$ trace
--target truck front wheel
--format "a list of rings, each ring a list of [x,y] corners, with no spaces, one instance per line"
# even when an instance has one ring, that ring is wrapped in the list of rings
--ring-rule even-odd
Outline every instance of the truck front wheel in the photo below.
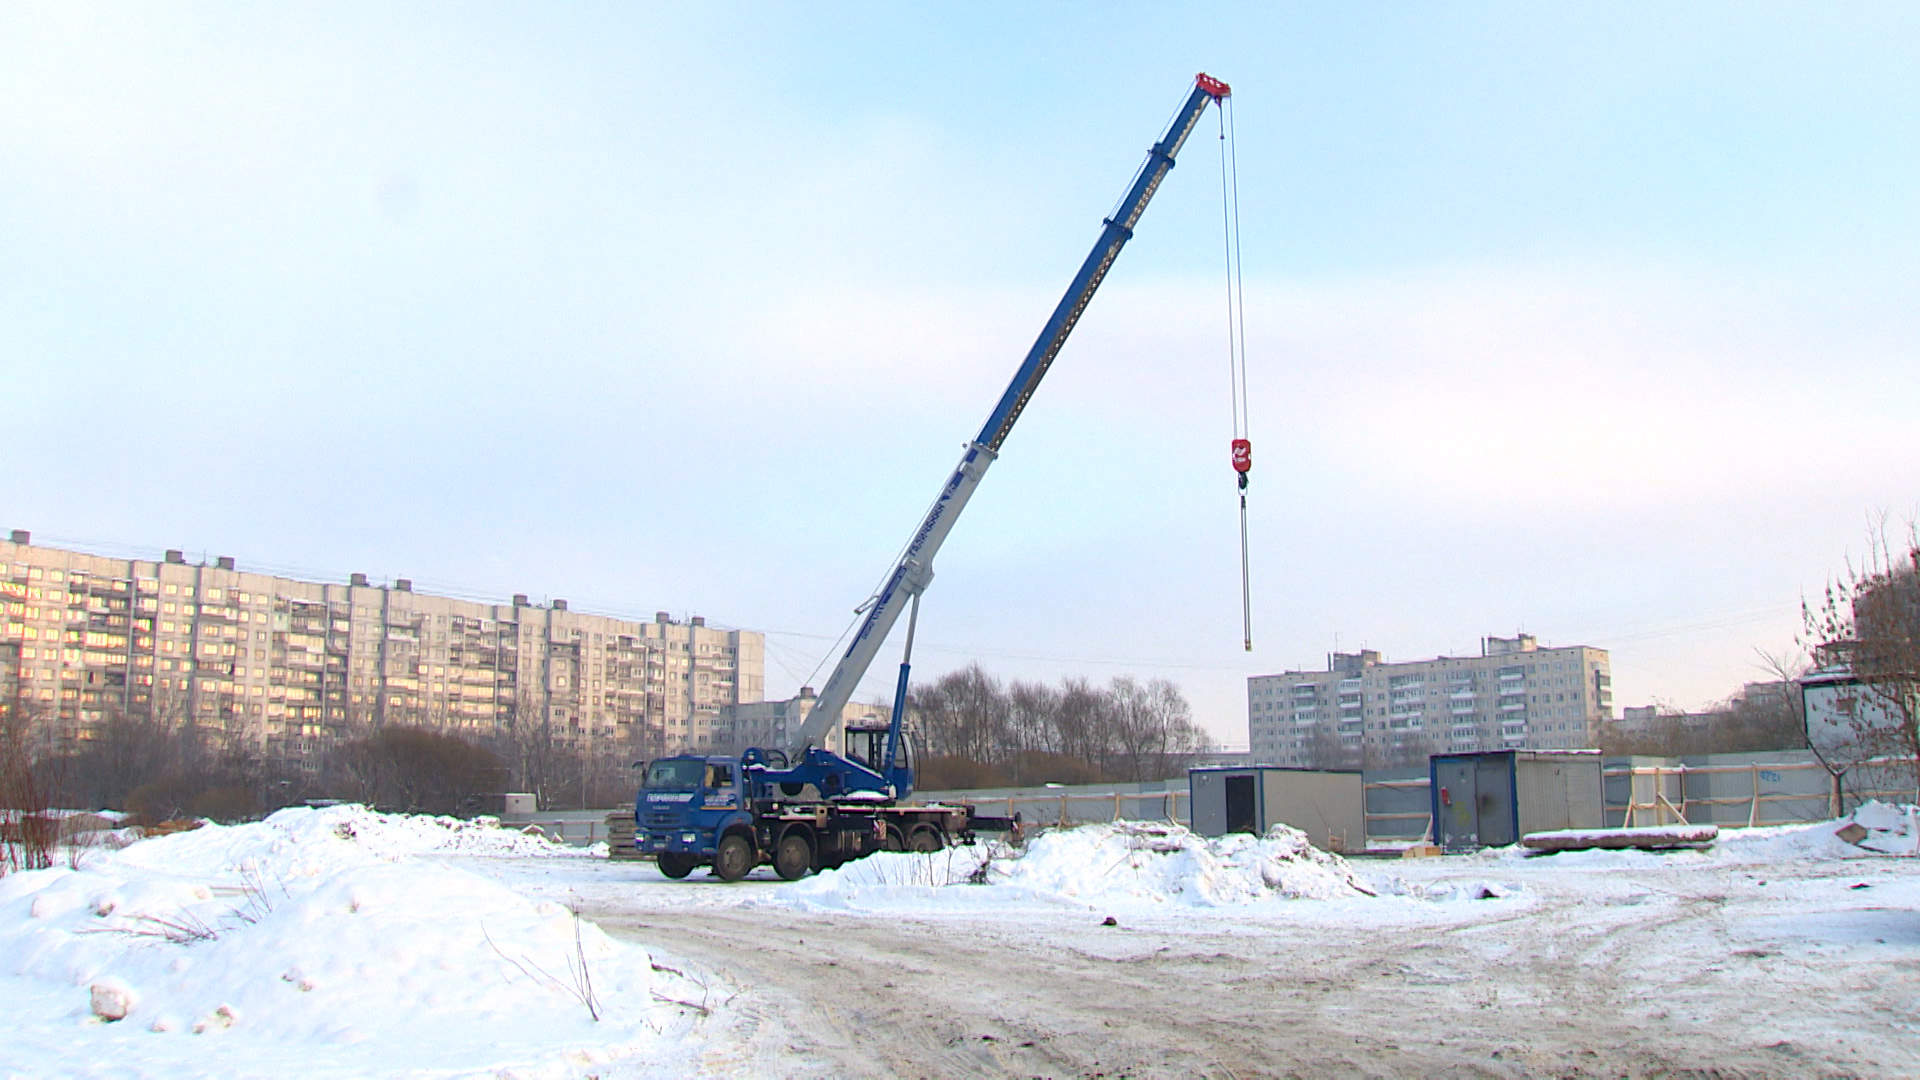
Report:
[[[812,846],[804,834],[794,830],[781,839],[776,849],[774,863],[776,871],[784,881],[797,881],[812,868],[813,857]]]
[[[661,853],[657,858],[657,866],[662,874],[671,879],[685,879],[699,863],[691,856],[673,853]]]
[[[755,855],[752,844],[745,836],[735,833],[723,837],[717,846],[712,866],[714,876],[723,881],[734,882],[741,880],[748,874],[754,865]]]

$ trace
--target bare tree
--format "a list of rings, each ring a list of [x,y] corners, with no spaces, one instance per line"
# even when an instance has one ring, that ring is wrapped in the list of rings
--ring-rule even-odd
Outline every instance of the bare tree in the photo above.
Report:
[[[943,675],[930,686],[914,691],[913,704],[919,718],[919,731],[926,753],[937,756],[951,756],[985,764],[999,763],[1010,709],[1004,688],[975,663],[961,670]]]
[[[1142,684],[1127,676],[1113,678],[1108,690],[1118,751],[1118,772],[1133,781],[1163,778],[1182,770],[1188,757],[1206,747],[1207,739],[1192,721],[1191,708],[1178,687],[1166,680],[1154,679]]]
[[[529,690],[523,689],[519,693],[513,715],[507,725],[499,750],[518,790],[536,794],[543,809],[561,804],[554,801],[566,775],[577,770],[567,768],[550,718]]]
[[[1041,755],[1053,755],[1059,752],[1059,733],[1056,721],[1061,709],[1062,692],[1045,684],[1015,680],[1009,686],[1007,692],[1008,717],[1006,725],[1006,746],[1014,784],[1030,782],[1024,775]]]
[[[1116,748],[1113,740],[1114,708],[1111,698],[1082,677],[1069,677],[1062,680],[1060,697],[1054,723],[1058,752],[1067,757],[1088,762],[1103,763],[1112,758]]]
[[[53,784],[34,749],[36,730],[48,724],[47,713],[17,700],[0,709],[0,877],[12,871],[45,869],[51,866],[55,840],[55,822],[43,813],[52,807]]]
[[[1807,680],[1830,691],[1837,711],[1820,723],[1808,716],[1810,742],[1837,779],[1871,761],[1898,775],[1902,786],[1920,790],[1920,597],[1920,540],[1910,525],[1905,550],[1898,553],[1885,537],[1884,520],[1869,536],[1869,551],[1862,565],[1850,564],[1843,575],[1829,581],[1818,602],[1803,601],[1803,646],[1821,668]]]
[[[1410,733],[1398,742],[1368,749],[1363,756],[1364,768],[1399,768],[1426,765],[1432,755],[1446,752],[1446,743],[1442,737],[1423,733]]]
[[[1326,721],[1314,725],[1308,737],[1307,758],[1316,768],[1333,769],[1358,769],[1362,767],[1363,750],[1360,746],[1346,744]]]
[[[497,783],[504,764],[496,753],[450,734],[434,730],[386,725],[368,737],[343,745],[330,754],[334,789],[346,797],[391,810],[469,816],[488,809],[482,802]]]

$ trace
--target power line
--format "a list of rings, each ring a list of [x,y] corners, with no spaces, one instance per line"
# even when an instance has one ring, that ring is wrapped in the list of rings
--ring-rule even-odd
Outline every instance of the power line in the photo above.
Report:
[[[1077,663],[1171,669],[1228,671],[1237,672],[1245,671],[1244,667],[1176,661],[1020,652],[986,649],[963,644],[916,641],[916,649],[959,655],[1069,663]],[[794,637],[823,641],[837,640],[826,635],[798,631],[776,630],[761,630],[760,633],[770,636]]]

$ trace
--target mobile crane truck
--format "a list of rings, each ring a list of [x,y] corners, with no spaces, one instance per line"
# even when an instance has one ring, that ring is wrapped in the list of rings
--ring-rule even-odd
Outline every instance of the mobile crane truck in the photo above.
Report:
[[[909,803],[915,775],[912,742],[902,730],[919,599],[933,577],[932,560],[1136,225],[1209,102],[1220,104],[1230,93],[1228,85],[1202,73],[1161,139],[1153,146],[1131,187],[979,433],[970,444],[880,590],[863,605],[864,618],[788,749],[748,749],[737,757],[675,756],[649,762],[635,805],[635,843],[668,877],[683,878],[704,864],[722,881],[737,881],[769,860],[787,881],[881,850],[935,851],[953,842],[971,843],[976,832],[1016,830],[1017,820],[984,818],[970,806]],[[849,728],[840,754],[818,745],[834,726],[905,606],[911,612],[889,725]]]

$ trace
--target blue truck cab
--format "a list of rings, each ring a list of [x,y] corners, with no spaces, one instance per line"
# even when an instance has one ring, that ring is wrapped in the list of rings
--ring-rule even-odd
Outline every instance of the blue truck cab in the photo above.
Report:
[[[745,779],[739,759],[727,757],[680,756],[655,760],[647,765],[635,812],[635,846],[643,853],[654,855],[662,872],[670,878],[683,878],[700,865],[722,866],[720,844],[729,831],[748,833],[747,864],[739,869],[740,876],[751,868],[752,811],[746,796]],[[737,858],[740,853],[730,850],[727,854]]]

